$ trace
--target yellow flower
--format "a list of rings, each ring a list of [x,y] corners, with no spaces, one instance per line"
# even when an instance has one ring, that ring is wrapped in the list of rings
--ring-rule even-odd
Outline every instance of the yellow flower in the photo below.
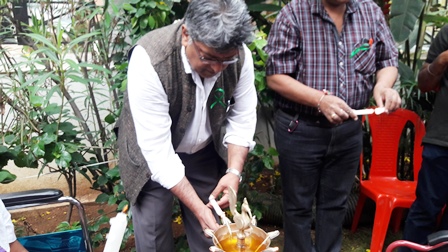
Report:
[[[176,217],[173,221],[174,222],[178,224],[182,224],[182,219],[180,215]]]
[[[12,223],[15,224],[17,223],[17,220],[16,219],[12,219]]]
[[[279,171],[276,170],[274,174],[277,178],[278,177],[281,175]]]

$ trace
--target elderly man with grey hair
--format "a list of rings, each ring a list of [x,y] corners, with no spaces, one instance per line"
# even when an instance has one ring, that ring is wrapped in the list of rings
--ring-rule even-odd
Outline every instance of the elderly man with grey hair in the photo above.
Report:
[[[131,204],[137,251],[174,251],[171,222],[174,195],[179,199],[190,251],[207,251],[213,242],[203,234],[204,229],[219,229],[217,217],[208,203],[209,196],[214,196],[221,207],[228,207],[228,186],[238,189],[244,162],[248,152],[254,145],[253,136],[255,132],[257,99],[254,84],[253,62],[250,51],[245,44],[252,40],[254,28],[243,0],[191,0],[183,20],[150,32],[139,40],[129,53],[128,85],[124,97],[123,110],[117,123],[121,177],[127,197]]]

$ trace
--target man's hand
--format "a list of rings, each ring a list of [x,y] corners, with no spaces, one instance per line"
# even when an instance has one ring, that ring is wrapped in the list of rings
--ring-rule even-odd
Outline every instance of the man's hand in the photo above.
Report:
[[[209,229],[216,231],[220,226],[217,222],[215,217],[213,213],[212,214],[212,210],[205,205],[202,205],[204,206],[200,208],[200,210],[194,213],[200,224],[202,228],[202,230]]]
[[[397,109],[401,107],[401,99],[399,94],[395,89],[388,87],[384,87],[380,85],[376,85],[374,89],[373,96],[378,107],[383,107],[385,108],[387,113],[392,112]]]
[[[200,223],[203,230],[207,228],[210,229],[215,230],[219,228],[217,221],[210,208],[205,205],[199,197],[194,189],[186,177],[183,177],[181,181],[176,185],[169,190],[182,201],[187,208],[189,208],[196,217]]]
[[[351,118],[354,120],[358,120],[358,116],[354,112],[343,100],[336,96],[330,95],[326,95],[320,100],[319,107],[322,113],[331,123],[335,124],[339,124],[348,119]]]
[[[398,74],[398,69],[395,67],[386,67],[379,70],[376,74],[376,83],[373,90],[373,97],[378,107],[384,107],[386,114],[400,108],[401,104],[401,99],[397,91],[392,88],[397,78]]]
[[[229,200],[228,196],[229,192],[228,187],[231,186],[237,194],[238,190],[239,182],[239,177],[236,175],[232,173],[227,173],[226,175],[221,178],[216,187],[213,191],[211,195],[217,199],[217,203],[221,208],[225,208],[229,206]],[[212,207],[210,203],[206,205],[210,208]],[[222,196],[219,198],[220,194]]]

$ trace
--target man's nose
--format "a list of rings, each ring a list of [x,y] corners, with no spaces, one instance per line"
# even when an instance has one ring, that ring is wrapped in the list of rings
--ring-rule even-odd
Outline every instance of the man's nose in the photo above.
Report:
[[[217,73],[223,71],[227,66],[226,64],[218,63],[214,63],[216,64],[211,64],[211,67],[215,73]]]

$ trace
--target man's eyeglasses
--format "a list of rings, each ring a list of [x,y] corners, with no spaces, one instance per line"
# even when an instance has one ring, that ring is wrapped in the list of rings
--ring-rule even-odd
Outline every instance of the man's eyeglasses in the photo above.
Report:
[[[237,62],[239,59],[238,57],[232,58],[234,59],[224,60],[212,59],[204,57],[201,52],[199,48],[197,46],[194,41],[192,43],[195,50],[199,57],[199,58],[203,64],[216,64],[229,65]]]

